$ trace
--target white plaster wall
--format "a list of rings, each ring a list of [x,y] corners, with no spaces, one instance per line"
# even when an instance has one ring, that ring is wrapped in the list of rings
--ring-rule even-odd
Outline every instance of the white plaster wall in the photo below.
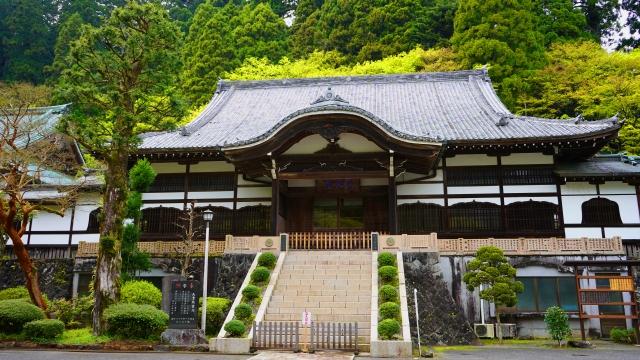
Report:
[[[386,152],[373,142],[360,135],[351,133],[344,133],[339,135],[338,145],[343,148],[355,153]],[[318,134],[310,135],[302,139],[284,152],[285,155],[311,154],[323,149],[327,146],[328,141]]]
[[[159,203],[143,204],[141,208],[142,209],[150,208],[163,207],[170,208],[170,207],[182,210],[183,208],[183,204],[184,203],[181,202],[177,203]]]
[[[227,202],[221,201],[223,202],[197,202],[196,205],[198,207],[206,207],[210,206],[217,207],[224,207],[229,209],[233,209],[233,202]]]
[[[503,188],[504,193],[531,193],[552,192],[556,191],[556,185],[504,185]]]
[[[36,214],[33,219],[32,230],[37,231],[67,231],[70,229],[71,219],[71,209],[67,209],[62,217],[58,215],[41,211]]]
[[[631,223],[640,223],[640,215],[638,207],[638,202],[637,198],[635,194],[631,195],[606,195],[601,197],[609,199],[614,201],[618,204],[621,217],[622,221],[626,224]]]
[[[631,194],[635,195],[636,193],[635,186],[627,184],[623,182],[611,181],[600,185],[600,194]]]
[[[252,181],[248,181],[244,179],[243,179],[242,175],[239,175],[237,184],[240,185],[267,185],[260,182]]]
[[[142,196],[143,201],[148,200],[166,200],[183,199],[184,197],[184,192],[157,192],[155,193],[143,193]]]
[[[70,237],[66,234],[56,235],[48,235],[44,234],[42,235],[31,235],[30,245],[67,245]],[[24,241],[26,241],[26,237],[24,237]],[[48,229],[42,229],[45,230],[50,230]],[[35,227],[32,229],[35,230]]]
[[[638,207],[637,199],[635,195],[601,195],[600,197],[615,201],[618,205],[623,223],[628,224],[640,223],[640,215]],[[597,197],[597,195],[579,195],[575,196],[562,196],[564,220],[566,224],[580,224],[582,220],[582,204],[591,199]]]
[[[541,153],[513,153],[509,155],[501,157],[501,163],[504,165],[513,165],[552,164],[554,163],[553,156],[551,155],[545,155]]]
[[[597,194],[596,186],[589,184],[585,182],[569,182],[564,185],[561,185],[561,195],[582,195],[593,194],[593,195]]]
[[[578,238],[582,237],[597,238],[602,238],[601,229],[602,228],[586,227],[575,228],[565,228],[565,238]]]
[[[99,240],[99,234],[74,234],[72,240],[72,244],[77,245],[80,241],[89,242],[98,242]]]
[[[449,206],[459,203],[471,202],[475,200],[477,202],[484,202],[493,203],[499,205],[501,204],[500,199],[501,198],[457,198],[455,199],[449,199]]]
[[[272,202],[268,201],[250,202],[240,202],[240,200],[237,204],[237,208],[239,209],[244,207],[251,206],[261,205],[270,206]]]
[[[176,162],[171,162],[163,163],[165,162],[159,163],[152,163],[151,164],[153,168],[158,174],[169,173],[185,173],[186,171],[186,166],[184,165],[179,164]]]
[[[444,206],[444,199],[418,199],[420,200],[412,199],[401,199],[397,201],[398,206],[399,205],[406,204],[420,203],[427,204],[437,204],[443,206]]]
[[[497,156],[489,156],[482,154],[462,154],[450,158],[446,158],[446,162],[447,166],[476,166],[493,165],[497,165]]]
[[[516,268],[516,276],[521,277],[573,277],[573,274],[569,273],[564,273],[560,272],[553,268],[541,266],[528,266],[523,268]]]
[[[188,199],[195,199],[193,200],[202,199],[226,199],[233,198],[235,192],[231,191],[197,191],[193,192],[188,192]]]
[[[447,190],[449,194],[499,194],[500,190],[499,191],[499,186],[448,186]]]
[[[242,188],[238,188],[238,198],[262,198],[266,197],[270,198],[272,195],[271,187],[246,187]]]
[[[196,164],[192,164],[190,167],[190,172],[194,173],[201,172],[234,172],[235,168],[232,164],[224,161],[203,161]]]
[[[428,183],[426,184],[405,184],[397,186],[397,195],[444,195],[444,189],[443,184],[433,183]]]
[[[404,182],[413,180],[424,177],[426,175],[422,174],[418,174],[406,172],[397,176],[396,179],[397,182]],[[435,172],[435,176],[427,179],[424,181],[431,181],[429,182],[438,181],[443,181],[443,173],[442,169],[436,169]]]
[[[74,227],[73,225],[74,231],[82,231],[87,229],[89,218],[90,213],[99,207],[96,205],[79,205],[75,207]],[[48,229],[36,229],[39,230],[50,230]],[[35,228],[32,230],[36,230]]]
[[[504,200],[505,205],[507,205],[516,202],[525,202],[531,200],[536,201],[547,202],[558,205],[558,201],[557,197],[506,197]]]
[[[565,224],[580,224],[582,220],[582,211],[581,207],[582,203],[594,197],[595,196],[562,196],[563,212],[563,216]]]

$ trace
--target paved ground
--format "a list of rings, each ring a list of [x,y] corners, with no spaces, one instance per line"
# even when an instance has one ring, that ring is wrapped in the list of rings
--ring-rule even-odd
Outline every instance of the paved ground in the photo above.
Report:
[[[630,348],[627,350],[599,349],[595,350],[567,349],[560,350],[544,349],[500,349],[492,348],[463,351],[447,351],[435,354],[437,359],[456,360],[478,360],[482,359],[501,360],[560,360],[571,359],[576,360],[580,359],[607,360],[640,360],[640,348]]]
[[[0,350],[0,360],[131,360],[224,360],[242,360],[251,358],[253,356],[214,355],[206,353],[169,353],[155,352],[133,353],[105,352],[101,353],[93,352],[75,352],[53,351],[6,350]]]

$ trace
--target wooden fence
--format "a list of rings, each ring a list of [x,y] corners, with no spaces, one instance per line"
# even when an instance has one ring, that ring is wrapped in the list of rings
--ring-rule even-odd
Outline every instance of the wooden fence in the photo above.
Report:
[[[139,242],[138,247],[139,249],[148,253],[154,257],[167,257],[174,256],[181,253],[186,253],[187,249],[185,244],[180,241],[155,241],[153,242]],[[90,243],[81,241],[78,246],[77,257],[96,257],[98,253],[98,243]],[[223,254],[225,248],[225,241],[210,241],[209,255]],[[195,256],[204,256],[205,241],[195,241],[190,252]]]
[[[371,249],[371,233],[367,232],[297,232],[289,234],[288,244],[288,248],[292,250],[352,250]]]
[[[299,329],[300,325],[298,322],[279,322],[265,321],[257,322],[253,321],[253,328],[252,347],[258,349],[268,349],[291,350],[296,352],[300,350],[300,333]]]
[[[344,350],[352,351],[357,355],[359,351],[358,338],[358,322],[351,323],[311,322],[310,339],[310,352],[318,350]]]

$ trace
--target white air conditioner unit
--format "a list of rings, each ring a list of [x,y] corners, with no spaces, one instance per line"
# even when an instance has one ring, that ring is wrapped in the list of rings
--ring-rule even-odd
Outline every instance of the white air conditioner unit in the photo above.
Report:
[[[501,324],[502,334],[502,338],[516,338],[517,336],[517,329],[516,324],[511,324],[507,323],[505,324]],[[496,336],[497,338],[499,334],[499,333],[496,331]],[[496,329],[497,330],[498,325],[496,323]]]
[[[479,338],[494,338],[495,336],[494,328],[494,324],[480,324],[476,323],[475,325],[474,323],[474,330],[476,334]]]

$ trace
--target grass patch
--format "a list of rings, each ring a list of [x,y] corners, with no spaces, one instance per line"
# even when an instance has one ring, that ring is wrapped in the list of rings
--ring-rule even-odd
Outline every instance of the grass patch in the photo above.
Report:
[[[0,333],[0,341],[23,341],[26,339],[23,333],[11,334]]]
[[[57,339],[56,343],[66,345],[80,345],[101,344],[106,343],[112,340],[112,338],[108,336],[104,335],[98,336],[93,336],[91,328],[83,328],[79,329],[66,330],[59,339]]]
[[[511,346],[517,345],[522,346],[524,345],[529,346],[541,346],[545,347],[548,346],[553,345],[553,340],[549,339],[539,338],[541,339],[503,339],[503,343],[500,343],[499,339],[495,338],[493,339],[480,339],[481,343],[485,345]]]
[[[454,345],[448,346],[444,345],[446,346],[434,346],[431,348],[434,352],[438,353],[450,351],[471,351],[478,350],[478,346],[468,345]],[[429,348],[423,346],[422,349],[423,349],[423,353],[429,351]]]

